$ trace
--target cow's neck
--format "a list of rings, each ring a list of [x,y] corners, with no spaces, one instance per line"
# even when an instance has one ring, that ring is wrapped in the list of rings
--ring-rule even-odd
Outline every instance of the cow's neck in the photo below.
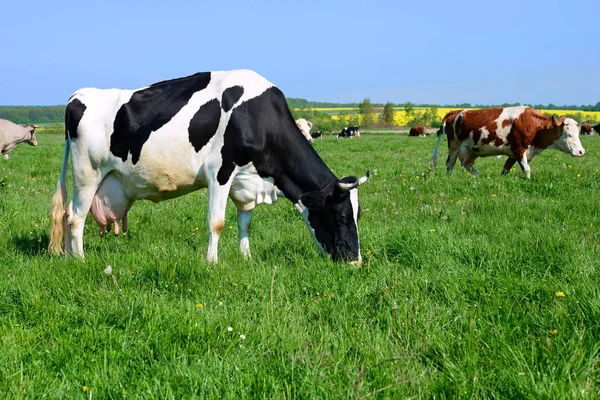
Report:
[[[562,127],[554,125],[551,117],[541,114],[537,115],[537,113],[534,117],[534,122],[536,125],[537,132],[533,141],[532,145],[539,149],[544,149],[550,147],[562,134]]]
[[[261,176],[273,178],[277,187],[283,192],[286,197],[294,203],[297,203],[302,195],[307,192],[320,190],[338,180],[335,175],[320,158],[310,143],[301,135],[290,135],[286,141],[278,140],[266,149],[260,161],[254,163]]]

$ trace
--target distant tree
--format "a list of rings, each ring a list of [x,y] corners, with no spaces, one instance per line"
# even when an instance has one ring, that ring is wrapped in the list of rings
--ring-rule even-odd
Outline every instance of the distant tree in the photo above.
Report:
[[[394,106],[391,102],[387,102],[384,106],[383,111],[380,116],[381,121],[384,126],[389,127],[394,126]]]
[[[438,115],[438,108],[434,106],[424,112],[424,115],[425,125],[431,127],[440,127],[441,123],[441,122]]]
[[[582,112],[579,112],[575,113],[567,113],[565,116],[573,119],[579,123],[581,123],[583,120],[584,119],[583,114]]]
[[[375,119],[373,115],[375,111],[375,107],[369,98],[365,98],[359,105],[359,113],[361,116],[362,126],[367,127],[373,126],[375,122]]]
[[[406,118],[410,121],[412,119],[414,111],[414,104],[413,104],[409,101],[405,103],[404,108]]]

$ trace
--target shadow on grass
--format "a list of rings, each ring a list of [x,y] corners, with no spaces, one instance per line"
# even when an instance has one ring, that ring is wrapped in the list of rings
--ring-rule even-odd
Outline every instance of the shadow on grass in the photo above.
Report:
[[[49,236],[47,232],[35,232],[28,234],[23,234],[13,237],[12,240],[13,244],[17,251],[26,256],[35,256],[46,255],[49,242]]]

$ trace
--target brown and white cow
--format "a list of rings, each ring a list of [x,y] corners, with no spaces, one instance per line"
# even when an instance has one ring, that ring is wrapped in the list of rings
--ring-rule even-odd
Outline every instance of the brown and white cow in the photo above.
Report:
[[[437,158],[439,143],[443,134],[447,133],[449,153],[446,164],[448,175],[452,172],[457,158],[460,156],[462,165],[474,175],[479,175],[478,171],[473,167],[475,160],[479,157],[502,155],[510,156],[504,165],[503,175],[507,174],[516,161],[529,179],[530,171],[529,162],[542,151],[547,148],[553,148],[575,156],[582,156],[585,152],[579,139],[579,127],[577,122],[572,119],[563,116],[559,118],[547,116],[532,108],[523,106],[517,107],[493,108],[477,110],[457,110],[449,112],[442,120],[442,127],[438,133],[438,139],[431,160],[433,166],[437,165]]]
[[[311,143],[313,142],[313,139],[310,133],[311,128],[312,130],[313,123],[303,118],[299,118],[301,119],[295,120],[296,124],[306,139]]]
[[[581,124],[581,135],[593,135],[593,130],[592,126],[587,124],[583,124],[582,126]]]
[[[32,146],[36,146],[37,142],[35,134],[37,126],[32,124],[22,125],[16,124],[8,120],[0,119],[0,151],[5,159],[9,159],[8,153],[15,149],[18,144],[26,142]]]
[[[411,127],[409,132],[409,136],[418,136],[422,137],[426,136],[426,126],[424,125],[420,125],[422,126],[415,126]]]

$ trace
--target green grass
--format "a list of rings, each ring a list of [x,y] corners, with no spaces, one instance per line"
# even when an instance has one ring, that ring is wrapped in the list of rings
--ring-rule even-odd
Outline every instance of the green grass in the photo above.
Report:
[[[315,148],[338,176],[363,174],[370,167],[372,178],[358,190],[364,215],[359,223],[364,264],[358,269],[320,257],[299,215],[288,200],[256,208],[250,238],[253,259],[245,262],[238,253],[235,207],[230,202],[217,265],[207,265],[206,190],[163,203],[137,202],[131,210],[127,235],[99,237],[98,228],[88,217],[85,234],[86,261],[47,256],[50,202],[58,177],[63,149],[63,135],[40,134],[38,148],[20,145],[0,167],[0,398],[320,398],[597,398],[600,393],[600,326],[599,244],[600,210],[598,159],[600,138],[582,138],[588,154],[579,160],[549,149],[531,163],[532,179],[527,181],[518,167],[507,177],[499,177],[504,160],[481,159],[475,164],[483,176],[474,179],[459,166],[449,179],[443,166],[431,171],[427,166],[436,138],[410,138],[402,134],[366,134],[359,139],[337,140],[331,137],[315,141]],[[111,264],[122,294],[102,269]],[[446,152],[441,150],[440,165],[444,164]]]

